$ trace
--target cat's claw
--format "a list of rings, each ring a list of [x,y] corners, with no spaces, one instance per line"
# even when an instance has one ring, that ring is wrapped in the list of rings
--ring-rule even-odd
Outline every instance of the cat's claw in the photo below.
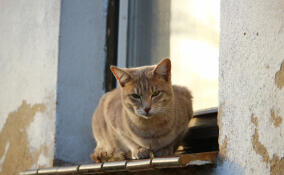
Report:
[[[150,158],[151,151],[148,149],[144,148],[140,148],[138,149],[132,153],[132,158],[135,159],[145,159]]]
[[[107,152],[99,152],[97,151],[90,155],[90,156],[93,160],[93,161],[97,163],[102,162],[104,162],[108,160],[110,156]]]

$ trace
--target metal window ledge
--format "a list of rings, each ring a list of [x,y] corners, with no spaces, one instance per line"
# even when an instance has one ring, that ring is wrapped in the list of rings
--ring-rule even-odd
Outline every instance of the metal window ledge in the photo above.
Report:
[[[66,167],[62,167],[46,168],[34,170],[29,170],[20,172],[20,175],[51,175],[55,174],[59,175],[64,174],[80,175],[89,174],[100,174],[112,172],[119,172],[123,171],[134,172],[140,171],[160,169],[167,168],[181,168],[186,167],[190,165],[195,166],[193,165],[198,165],[215,164],[218,152],[204,152],[206,153],[185,154],[179,155],[175,157],[163,157],[150,159],[136,160],[119,161],[111,162],[98,163],[83,165],[79,165]]]

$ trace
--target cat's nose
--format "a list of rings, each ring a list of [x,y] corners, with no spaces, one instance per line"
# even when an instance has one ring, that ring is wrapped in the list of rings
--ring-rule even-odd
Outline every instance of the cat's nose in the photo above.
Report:
[[[151,107],[147,107],[143,109],[145,110],[144,111],[148,114],[151,109]]]

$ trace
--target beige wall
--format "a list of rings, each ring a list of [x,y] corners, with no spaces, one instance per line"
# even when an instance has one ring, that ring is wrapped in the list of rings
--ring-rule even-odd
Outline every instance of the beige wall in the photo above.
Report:
[[[220,105],[219,114],[219,119],[220,135],[219,139],[220,147],[220,155],[224,158],[217,170],[218,174],[248,174],[263,175],[267,174],[276,175],[284,174],[284,125],[283,121],[284,115],[284,10],[284,0],[241,0],[237,1],[233,0],[221,0],[221,35],[220,42],[219,101]]]
[[[13,175],[22,170],[27,169],[41,167],[47,167],[52,165],[54,150],[55,117],[56,99],[56,91],[58,50],[59,20],[60,1],[54,0],[49,1],[39,0],[21,1],[7,0],[2,0],[0,4],[0,34],[1,38],[0,45],[0,124],[0,175]]]

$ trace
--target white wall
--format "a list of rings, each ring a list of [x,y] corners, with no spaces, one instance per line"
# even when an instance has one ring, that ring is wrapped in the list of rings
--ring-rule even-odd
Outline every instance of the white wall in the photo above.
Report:
[[[280,0],[273,0],[269,1],[263,0],[221,0],[221,34],[220,51],[219,92],[220,104],[219,119],[220,135],[219,139],[220,147],[220,154],[225,158],[222,164],[217,168],[217,174],[248,174],[263,175],[268,174],[277,175],[284,174],[284,126],[283,122],[284,112],[284,91],[283,87],[284,77],[284,1]]]
[[[55,121],[57,66],[59,23],[60,1],[54,0],[47,1],[41,0],[32,0],[28,1],[20,0],[16,1],[12,0],[1,0],[0,5],[0,105],[0,174],[14,174],[20,170],[52,165],[54,149],[54,137]]]
[[[51,167],[54,163],[58,165],[68,163],[75,163],[79,164],[91,162],[89,156],[93,151],[95,144],[92,134],[91,125],[92,114],[100,98],[104,92],[105,47],[107,6],[108,0],[102,0],[98,1],[88,0],[83,1],[75,0],[50,1],[38,0],[22,1],[2,0],[0,5],[0,105],[0,174],[14,174],[21,170],[42,167]]]

